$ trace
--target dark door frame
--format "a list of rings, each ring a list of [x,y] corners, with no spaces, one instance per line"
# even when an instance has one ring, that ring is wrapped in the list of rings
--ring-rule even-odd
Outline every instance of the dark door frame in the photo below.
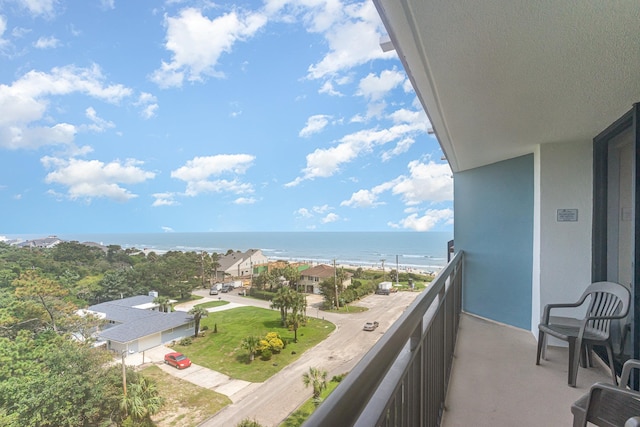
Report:
[[[634,149],[635,160],[634,165],[633,195],[634,199],[634,220],[633,265],[631,289],[632,303],[630,308],[631,322],[629,334],[631,341],[631,358],[640,359],[640,309],[640,179],[640,134],[638,126],[638,121],[640,117],[640,103],[636,103],[630,110],[597,136],[593,139],[593,217],[592,240],[592,281],[598,281],[607,280],[607,220],[608,176],[608,156],[609,142],[622,132],[631,129],[635,140]],[[636,370],[633,380],[634,389],[638,389],[640,381],[637,370]]]

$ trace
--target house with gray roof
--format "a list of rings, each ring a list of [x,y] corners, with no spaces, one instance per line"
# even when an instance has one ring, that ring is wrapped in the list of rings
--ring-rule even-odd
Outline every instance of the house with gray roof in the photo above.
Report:
[[[106,344],[107,348],[116,352],[136,353],[176,340],[192,335],[195,327],[193,317],[185,312],[161,312],[158,305],[153,301],[157,295],[151,291],[149,295],[143,295],[120,299],[90,306],[86,311],[103,319],[107,322],[97,334],[98,339]]]

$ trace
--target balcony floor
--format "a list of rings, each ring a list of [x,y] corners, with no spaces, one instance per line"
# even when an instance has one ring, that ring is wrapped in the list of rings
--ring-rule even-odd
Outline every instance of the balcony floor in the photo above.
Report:
[[[478,427],[513,426],[527,427],[550,426],[572,426],[571,404],[590,389],[591,384],[598,381],[611,382],[608,370],[594,357],[595,368],[578,369],[577,388],[567,386],[568,349],[550,346],[547,351],[547,360],[542,360],[540,366],[535,366],[536,340],[530,332],[484,320],[464,313],[461,319],[445,412],[442,423],[443,427],[472,426]]]

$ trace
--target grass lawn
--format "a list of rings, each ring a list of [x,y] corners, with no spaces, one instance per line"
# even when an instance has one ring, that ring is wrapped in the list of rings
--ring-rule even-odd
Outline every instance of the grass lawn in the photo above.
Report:
[[[294,332],[280,325],[280,311],[246,306],[212,313],[201,320],[201,327],[209,326],[204,336],[193,340],[193,343],[187,346],[177,345],[173,347],[176,351],[183,352],[195,363],[217,371],[234,378],[254,382],[263,382],[295,360],[304,352],[322,341],[335,329],[335,325],[327,321],[308,317],[307,325],[298,328],[298,343],[293,342]],[[247,351],[241,348],[242,339],[251,335],[263,337],[269,332],[277,332],[287,344],[280,354],[274,354],[270,361],[263,361],[257,355],[253,362],[249,363],[249,356]],[[212,333],[216,325],[218,333]]]
[[[347,306],[342,306],[337,310],[333,308],[329,310],[325,309],[324,309],[320,311],[342,314],[353,313],[357,313],[361,312],[368,311],[368,309],[369,308],[355,305],[345,305]]]
[[[220,301],[212,301],[200,304],[197,304],[196,307],[201,307],[207,309],[207,308],[211,308],[221,306],[228,304],[229,304],[229,301],[224,301],[218,300]]]
[[[156,382],[160,395],[165,398],[165,404],[161,412],[152,417],[158,427],[168,427],[172,426],[183,427],[190,427],[199,425],[200,423],[226,406],[232,403],[228,397],[210,390],[202,388],[164,372],[158,366],[150,366],[140,371],[144,376],[152,379]]]

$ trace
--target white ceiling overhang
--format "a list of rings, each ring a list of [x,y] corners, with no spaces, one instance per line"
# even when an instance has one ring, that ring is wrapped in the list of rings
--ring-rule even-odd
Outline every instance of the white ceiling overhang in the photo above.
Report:
[[[606,2],[601,0],[562,1],[500,0],[478,1],[443,0],[374,0],[396,50],[431,121],[436,134],[454,172],[465,170],[530,153],[541,143],[588,141],[640,101],[640,3],[636,0]]]

